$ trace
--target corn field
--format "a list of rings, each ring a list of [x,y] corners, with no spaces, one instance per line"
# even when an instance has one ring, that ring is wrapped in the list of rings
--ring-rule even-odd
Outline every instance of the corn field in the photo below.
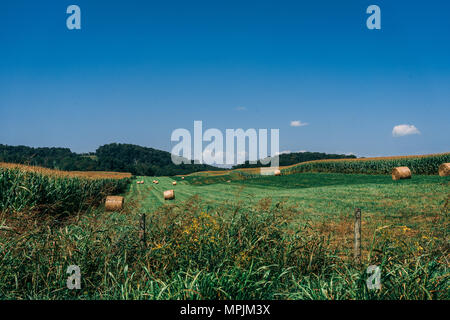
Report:
[[[73,177],[49,175],[16,168],[0,168],[0,212],[17,212],[30,211],[42,213],[50,213],[61,214],[77,212],[86,208],[97,205],[102,202],[107,195],[112,194],[116,194],[124,192],[129,182],[129,178],[121,179],[93,179]]]
[[[415,156],[374,158],[360,159],[328,160],[323,160],[307,162],[302,163],[282,169],[282,174],[287,174],[308,172],[350,173],[359,174],[390,174],[393,168],[401,166],[408,166],[413,174],[431,175],[438,174],[439,164],[450,162],[450,153],[444,154],[440,154],[425,156]]]

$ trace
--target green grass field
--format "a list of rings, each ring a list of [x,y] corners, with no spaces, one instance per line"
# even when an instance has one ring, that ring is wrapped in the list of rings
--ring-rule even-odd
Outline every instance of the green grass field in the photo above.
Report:
[[[205,206],[215,207],[219,204],[238,203],[243,206],[252,206],[263,198],[271,198],[273,202],[283,201],[296,206],[302,214],[302,218],[320,219],[353,214],[354,209],[358,207],[362,209],[365,216],[382,215],[389,217],[427,215],[433,215],[441,212],[449,193],[449,177],[429,176],[420,176],[416,175],[411,179],[396,181],[392,181],[391,176],[383,175],[342,174],[322,173],[303,173],[281,176],[263,176],[246,180],[236,180],[229,182],[201,185],[192,185],[178,177],[174,178],[164,177],[138,177],[146,182],[142,185],[132,184],[128,199],[138,198],[141,204],[139,211],[143,213],[151,211],[165,203],[180,203],[197,194]],[[175,189],[176,199],[172,201],[163,201],[163,190]],[[159,180],[159,184],[152,184],[153,179]],[[177,186],[172,186],[172,181],[177,181]]]

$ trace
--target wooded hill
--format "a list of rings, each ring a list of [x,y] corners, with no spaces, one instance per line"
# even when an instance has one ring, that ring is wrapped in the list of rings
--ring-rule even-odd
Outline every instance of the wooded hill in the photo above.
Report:
[[[129,172],[135,175],[160,176],[167,176],[181,174],[186,174],[199,171],[210,170],[224,170],[213,166],[194,164],[185,164],[177,165],[173,164],[170,153],[168,152],[146,147],[135,145],[113,143],[101,146],[93,153],[82,154],[74,153],[68,148],[47,148],[49,147],[36,148],[24,146],[11,146],[0,144],[0,162],[16,163],[40,166],[53,169],[72,171],[106,171]]]

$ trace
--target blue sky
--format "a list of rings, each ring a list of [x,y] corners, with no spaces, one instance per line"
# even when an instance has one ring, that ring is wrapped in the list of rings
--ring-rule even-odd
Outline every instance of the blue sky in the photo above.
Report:
[[[446,1],[217,1],[104,1],[3,1],[0,10],[0,144],[68,147],[77,152],[95,151],[98,146],[112,142],[132,143],[171,151],[170,134],[176,128],[193,129],[193,120],[203,120],[204,128],[280,128],[280,150],[354,153],[360,156],[420,154],[450,151],[449,119],[450,113],[450,2]],[[373,3],[381,7],[381,30],[367,30],[365,9]],[[66,25],[66,9],[71,3],[81,7],[81,30],[67,30]],[[391,134],[395,125],[412,124],[420,133],[398,136]],[[291,126],[292,120],[308,124],[303,126]]]

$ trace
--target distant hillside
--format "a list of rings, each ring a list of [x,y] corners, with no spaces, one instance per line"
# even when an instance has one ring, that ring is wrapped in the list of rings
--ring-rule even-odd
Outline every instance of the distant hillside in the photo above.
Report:
[[[209,170],[221,170],[221,169],[210,165],[190,164],[185,164],[177,165],[173,164],[170,153],[165,151],[129,144],[118,144],[114,143],[99,147],[96,151],[97,160],[100,166],[101,170],[110,171],[121,171],[130,172],[137,175],[155,175],[159,176],[168,175],[186,174],[194,172]]]
[[[159,175],[157,176],[184,174],[207,170],[223,170],[216,167],[206,165],[190,164],[174,165],[171,160],[171,153],[155,149],[128,144],[121,144],[113,143],[99,147],[95,153],[83,154],[78,154],[73,152],[67,148],[35,148],[23,146],[11,146],[0,144],[0,162],[16,163],[40,166],[53,169],[72,171],[106,171],[129,172],[135,175]]]
[[[292,165],[303,162],[316,160],[331,159],[354,159],[357,157],[353,155],[334,154],[330,154],[317,152],[300,152],[296,153],[292,153],[282,154],[279,157],[279,166],[287,166]],[[271,164],[262,165],[260,161],[256,164],[251,164],[246,160],[245,164],[237,165],[232,167],[232,169],[251,168],[268,166]]]

